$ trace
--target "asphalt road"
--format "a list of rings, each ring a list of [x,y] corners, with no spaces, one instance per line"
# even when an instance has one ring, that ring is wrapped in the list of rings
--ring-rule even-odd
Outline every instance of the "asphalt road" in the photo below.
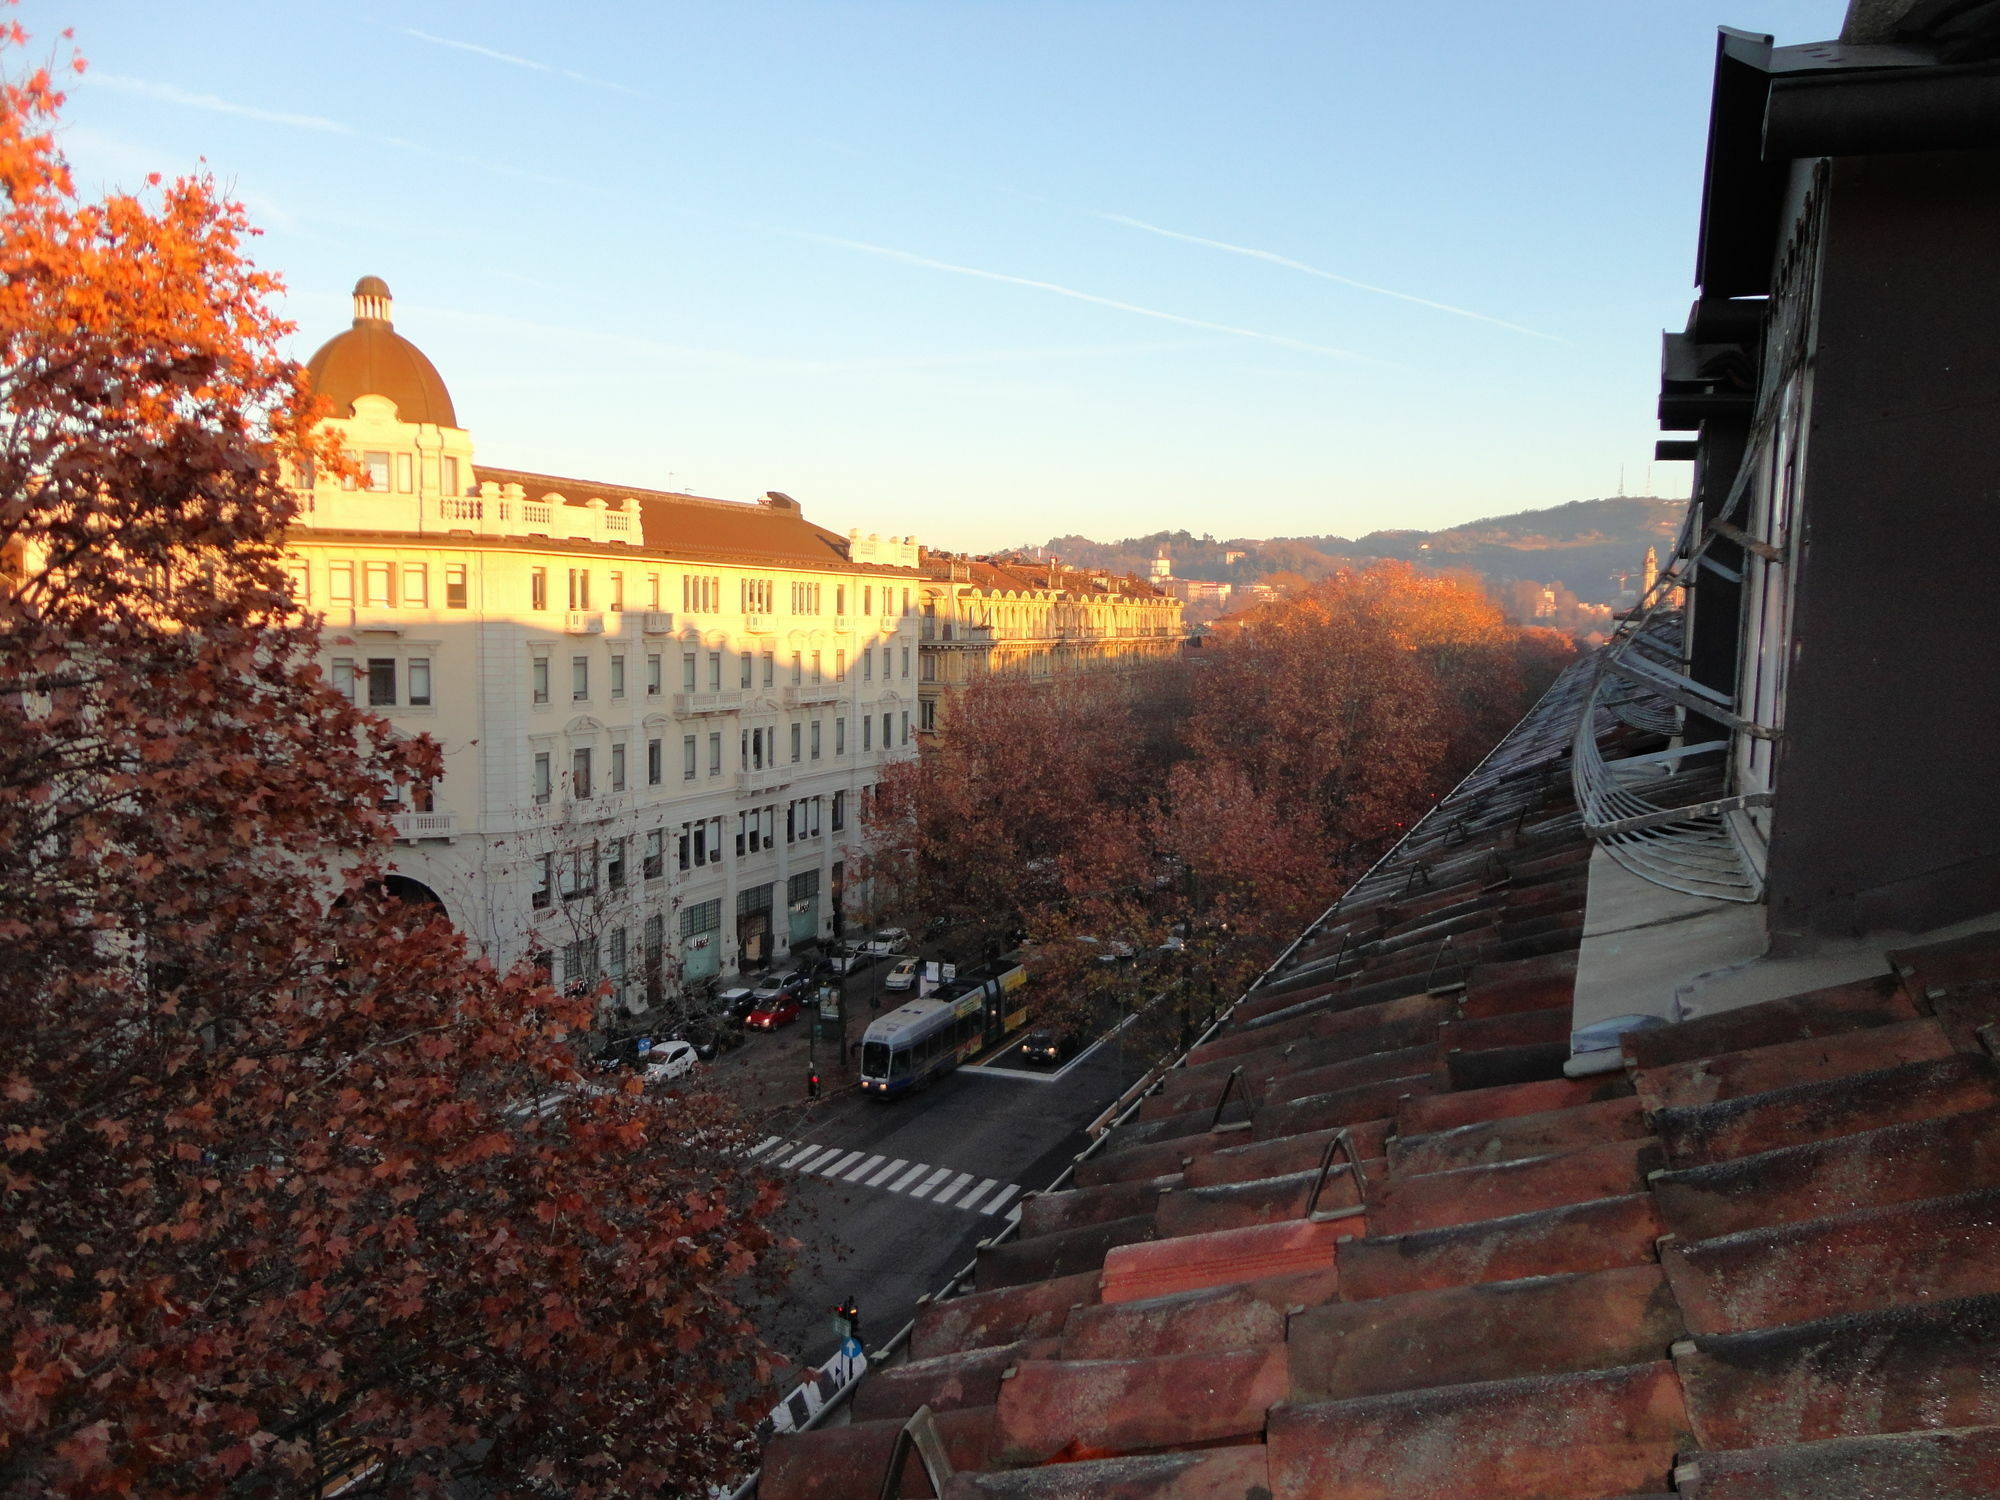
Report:
[[[870,1099],[849,1088],[771,1119],[758,1160],[774,1162],[793,1180],[788,1227],[808,1248],[785,1301],[766,1310],[760,1321],[771,1344],[808,1366],[823,1362],[836,1348],[830,1310],[848,1296],[861,1307],[864,1341],[873,1348],[912,1316],[916,1301],[973,1258],[978,1241],[1003,1227],[1021,1193],[1044,1188],[1084,1145],[1083,1128],[1143,1070],[1139,1058],[1126,1056],[1115,1032],[1055,1072],[1022,1068],[1011,1044],[980,1064],[959,1069],[920,1093],[890,1101]]]

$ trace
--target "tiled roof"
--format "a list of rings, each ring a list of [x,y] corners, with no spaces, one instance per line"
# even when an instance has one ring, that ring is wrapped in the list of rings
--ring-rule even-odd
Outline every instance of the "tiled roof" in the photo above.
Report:
[[[1018,1236],[981,1249],[973,1290],[923,1307],[903,1363],[864,1378],[848,1425],[774,1439],[765,1454],[761,1500],[873,1500],[906,1426],[931,1427],[949,1468],[948,1499],[1576,1500],[1676,1494],[1710,1500],[2000,1494],[2000,1086],[1986,1045],[2000,1021],[2000,934],[1895,954],[1883,975],[1626,1035],[1622,1070],[1574,1079],[1563,1074],[1589,852],[1569,790],[1568,738],[1589,665],[1570,673],[1491,758],[1329,913],[1075,1173],[1065,1190],[1024,1199]],[[899,1493],[932,1493],[914,1457]],[[1658,742],[1606,725],[1635,754]]]
[[[632,498],[639,506],[645,548],[719,561],[875,569],[849,562],[847,539],[807,521],[794,502],[778,496],[779,503],[735,502],[476,464],[473,472],[478,483],[520,484],[530,500],[557,493],[575,507],[599,497],[616,509]]]

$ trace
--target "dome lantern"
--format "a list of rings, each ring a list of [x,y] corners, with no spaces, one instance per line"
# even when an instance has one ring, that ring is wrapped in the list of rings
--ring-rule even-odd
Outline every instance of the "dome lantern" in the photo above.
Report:
[[[392,327],[391,312],[393,299],[387,285],[380,277],[369,275],[360,279],[353,288],[354,322],[357,327],[367,322],[377,322],[386,327]]]
[[[312,355],[306,366],[313,387],[333,404],[335,416],[352,416],[355,398],[366,395],[382,396],[394,402],[400,421],[451,428],[458,427],[451,398],[438,372],[421,350],[394,331],[391,319],[392,297],[384,280],[372,275],[361,278],[353,288],[354,317],[351,328],[336,335]]]

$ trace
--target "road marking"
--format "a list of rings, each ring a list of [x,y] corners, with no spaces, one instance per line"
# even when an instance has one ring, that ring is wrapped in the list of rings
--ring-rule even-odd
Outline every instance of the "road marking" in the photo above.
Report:
[[[782,1144],[782,1137],[773,1135],[766,1138],[747,1153],[750,1158],[754,1159],[774,1147]]]
[[[830,1166],[823,1166],[816,1169],[821,1175],[832,1177],[837,1175],[863,1156],[863,1152],[859,1150],[853,1150],[844,1155],[836,1162]]]
[[[879,1186],[887,1179],[904,1167],[907,1163],[907,1159],[898,1159],[868,1180],[867,1185],[872,1187]]]
[[[924,1198],[936,1185],[950,1175],[950,1168],[937,1168],[930,1177],[923,1184],[911,1191],[910,1196],[916,1199]]]
[[[795,1169],[802,1173],[817,1171],[818,1167],[839,1154],[842,1148],[836,1146],[828,1148],[817,1148],[805,1158],[798,1160],[794,1163]]]
[[[1015,1196],[1019,1190],[1017,1185],[1009,1184],[1000,1191],[980,1212],[985,1215],[990,1215],[998,1211],[1002,1206]]]
[[[931,1201],[939,1205],[947,1204],[951,1198],[967,1184],[972,1181],[973,1173],[960,1173],[955,1179],[937,1193]]]
[[[928,1169],[927,1164],[919,1163],[914,1166],[903,1176],[890,1186],[889,1191],[900,1192]]]
[[[998,1185],[997,1180],[989,1178],[981,1182],[956,1204],[960,1209],[971,1210],[987,1192]]]
[[[824,1148],[809,1144],[804,1147],[779,1164],[787,1168],[795,1166],[801,1161]]]
[[[849,1182],[856,1182],[873,1170],[884,1161],[884,1157],[878,1154],[870,1157],[852,1170],[845,1174],[844,1179]]]

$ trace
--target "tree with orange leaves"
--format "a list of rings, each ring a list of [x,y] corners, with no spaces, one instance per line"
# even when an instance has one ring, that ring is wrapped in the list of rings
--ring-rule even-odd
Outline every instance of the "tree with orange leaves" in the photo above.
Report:
[[[402,1494],[473,1476],[488,1494],[634,1495],[726,1476],[762,1367],[742,1299],[776,1284],[788,1251],[767,1226],[777,1187],[737,1165],[742,1129],[712,1098],[655,1098],[579,1076],[571,1042],[588,1027],[590,1005],[474,959],[455,935],[382,895],[386,794],[438,769],[434,745],[398,742],[320,679],[312,624],[294,615],[279,560],[291,500],[282,468],[316,456],[315,407],[267,303],[277,284],[244,259],[245,216],[201,179],[80,203],[51,139],[61,94],[46,71],[0,84],[0,405],[0,1219],[0,1493],[28,1495]]]

